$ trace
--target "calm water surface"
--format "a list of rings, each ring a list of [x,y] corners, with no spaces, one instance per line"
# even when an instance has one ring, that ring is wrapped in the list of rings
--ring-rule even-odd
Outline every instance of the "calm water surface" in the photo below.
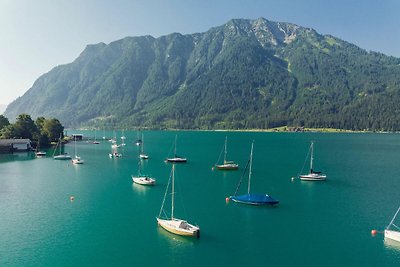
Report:
[[[103,140],[98,146],[82,141],[77,143],[78,154],[85,160],[85,164],[76,166],[69,161],[54,161],[50,150],[47,158],[36,159],[30,154],[0,155],[0,266],[185,266],[240,266],[244,264],[267,266],[397,266],[400,262],[400,245],[384,243],[382,234],[372,237],[370,233],[372,229],[384,230],[400,204],[400,135],[394,134],[263,133],[243,132],[151,132],[144,132],[145,150],[151,158],[142,164],[143,171],[158,179],[155,187],[145,187],[132,184],[131,175],[137,173],[137,148],[134,144],[137,132],[125,132],[127,146],[120,149],[123,158],[109,159],[110,143]],[[178,133],[178,154],[188,158],[188,163],[176,166],[176,214],[201,227],[201,239],[184,238],[170,234],[157,226],[156,217],[159,212],[172,166],[163,162],[168,155],[172,155],[174,139]],[[252,140],[254,145],[252,192],[267,193],[281,201],[278,207],[255,207],[225,202],[226,197],[233,194],[248,159]],[[291,177],[298,175],[304,164],[310,141],[315,141],[315,168],[328,174],[327,182],[291,181]],[[240,163],[240,171],[211,171],[221,151],[226,134],[228,138],[228,158]],[[69,154],[74,154],[74,144],[70,143],[64,147]],[[82,132],[89,136],[94,136],[94,132]],[[70,196],[76,199],[70,202]],[[245,191],[245,183],[241,191]]]

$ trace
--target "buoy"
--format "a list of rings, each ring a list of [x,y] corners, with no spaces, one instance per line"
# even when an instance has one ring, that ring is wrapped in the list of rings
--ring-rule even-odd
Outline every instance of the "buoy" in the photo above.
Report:
[[[294,181],[295,179],[295,177],[293,177],[292,176],[291,181]]]
[[[226,203],[229,203],[229,199],[230,201],[229,197],[226,197]]]
[[[214,167],[212,167],[212,171],[214,171]]]
[[[70,201],[74,201],[74,196],[70,196]]]
[[[374,236],[377,234],[377,230],[373,229],[372,231],[371,229],[371,235]]]

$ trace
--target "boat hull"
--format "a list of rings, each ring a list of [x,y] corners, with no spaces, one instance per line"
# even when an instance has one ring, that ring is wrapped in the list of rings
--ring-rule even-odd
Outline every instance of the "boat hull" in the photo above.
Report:
[[[399,242],[400,242],[400,232],[391,230],[386,230],[385,229],[384,234],[385,239],[388,239],[393,240]]]
[[[186,163],[187,161],[187,159],[185,158],[175,157],[177,158],[170,158],[166,159],[166,162],[171,163]]]
[[[219,170],[237,170],[239,168],[238,164],[223,164],[221,165],[216,165],[216,168]]]
[[[139,158],[140,156],[140,159],[147,159],[150,157],[148,155],[144,154],[140,154]]]
[[[158,225],[159,225],[166,230],[171,233],[183,236],[197,237],[198,239],[200,236],[200,228],[191,224],[190,224],[183,220],[177,219],[168,220],[164,219],[157,218]]]
[[[327,176],[323,174],[309,173],[311,174],[304,175],[300,175],[300,179],[304,181],[322,181],[326,180]]]
[[[74,158],[73,160],[72,158],[72,163],[75,164],[83,164],[84,162],[85,161],[79,158]]]
[[[230,199],[235,202],[243,204],[260,206],[265,205],[275,205],[279,203],[279,201],[273,198],[266,194],[244,194],[246,195],[235,196],[231,196]]]
[[[155,183],[155,179],[145,176],[132,176],[132,181],[135,183],[142,185],[154,185]]]
[[[71,156],[67,155],[57,155],[59,156],[54,156],[54,159],[57,160],[70,160],[72,159]]]

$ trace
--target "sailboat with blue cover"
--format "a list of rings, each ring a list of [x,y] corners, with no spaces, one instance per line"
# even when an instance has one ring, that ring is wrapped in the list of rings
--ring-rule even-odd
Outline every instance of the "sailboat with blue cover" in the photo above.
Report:
[[[253,149],[254,141],[251,146],[250,158],[249,159],[243,174],[241,178],[237,187],[234,195],[229,197],[229,199],[235,202],[240,203],[251,205],[258,205],[256,206],[265,205],[275,205],[279,203],[279,201],[273,198],[267,194],[251,193],[250,194],[251,188],[252,165],[253,157]],[[243,179],[244,175],[245,174],[248,167],[249,167],[248,181],[247,194],[239,195],[237,195],[239,189]]]

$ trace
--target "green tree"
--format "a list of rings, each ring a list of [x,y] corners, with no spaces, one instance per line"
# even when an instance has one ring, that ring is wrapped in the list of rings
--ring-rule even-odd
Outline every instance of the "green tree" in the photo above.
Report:
[[[57,141],[60,136],[63,137],[63,134],[64,128],[58,119],[52,118],[54,119],[49,119],[44,121],[42,131],[42,135],[47,135],[50,141]]]
[[[0,130],[2,130],[2,129],[10,124],[8,119],[3,115],[0,115]]]
[[[15,128],[13,124],[10,124],[6,126],[0,131],[0,138],[3,139],[8,139],[15,138],[17,137]]]
[[[37,138],[39,133],[38,129],[36,125],[29,114],[20,114],[17,118],[17,119],[14,125],[16,136],[16,137],[23,138],[32,139],[35,137]]]

